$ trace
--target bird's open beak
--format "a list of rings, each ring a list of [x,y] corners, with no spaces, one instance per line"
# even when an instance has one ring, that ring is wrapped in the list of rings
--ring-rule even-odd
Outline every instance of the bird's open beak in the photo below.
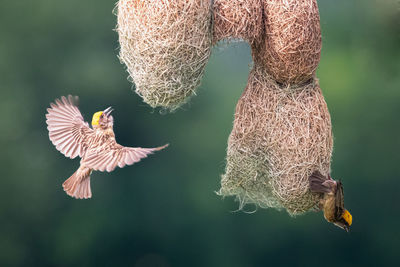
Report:
[[[114,109],[110,106],[110,107],[107,108],[102,112],[108,117]]]

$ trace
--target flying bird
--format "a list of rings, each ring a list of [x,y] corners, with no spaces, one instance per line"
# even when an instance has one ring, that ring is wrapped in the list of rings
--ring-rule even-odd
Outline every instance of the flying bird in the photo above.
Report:
[[[91,198],[92,194],[90,184],[90,176],[93,171],[112,172],[117,166],[121,168],[127,165],[132,165],[148,155],[165,148],[168,144],[154,148],[126,147],[121,145],[116,142],[113,126],[114,120],[111,114],[113,110],[110,106],[104,110],[94,113],[92,120],[92,129],[84,120],[82,115],[77,106],[78,97],[69,95],[68,97],[61,96],[61,99],[56,99],[55,102],[50,104],[51,107],[47,109],[46,122],[48,126],[49,138],[55,147],[67,157],[72,159],[78,156],[81,158],[80,165],[76,172],[63,183],[63,190],[70,196],[79,199],[84,199]]]
[[[309,183],[311,192],[320,193],[320,209],[322,209],[326,220],[347,231],[348,232],[352,223],[352,216],[349,211],[344,208],[344,198],[343,187],[341,181],[336,181],[332,179],[330,175],[324,177],[319,171],[315,171],[309,178]]]

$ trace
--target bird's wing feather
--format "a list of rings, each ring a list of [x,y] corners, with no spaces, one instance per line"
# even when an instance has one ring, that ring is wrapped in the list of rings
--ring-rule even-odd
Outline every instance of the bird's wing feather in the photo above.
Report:
[[[342,183],[339,180],[337,183],[337,188],[335,198],[336,203],[335,204],[337,213],[336,216],[339,217],[341,216],[344,210],[344,195]]]
[[[164,148],[169,145],[153,148],[129,147],[122,146],[115,142],[115,139],[111,139],[106,145],[102,146],[102,149],[92,149],[88,151],[81,163],[82,164],[94,170],[112,172],[117,166],[121,168],[127,165],[131,165],[137,162],[151,154],[156,151],[160,150]]]
[[[309,178],[309,183],[311,192],[322,193],[329,193],[334,192],[334,190],[336,186],[336,181],[333,180],[328,177],[323,176],[319,171],[315,171]]]
[[[48,127],[50,140],[61,153],[70,158],[74,158],[78,156],[82,157],[88,147],[87,142],[88,138],[93,135],[93,131],[85,121],[76,104],[78,97],[73,97],[70,95],[67,97],[61,97],[61,99],[56,99],[55,104],[51,102],[51,108],[47,108],[46,121]]]

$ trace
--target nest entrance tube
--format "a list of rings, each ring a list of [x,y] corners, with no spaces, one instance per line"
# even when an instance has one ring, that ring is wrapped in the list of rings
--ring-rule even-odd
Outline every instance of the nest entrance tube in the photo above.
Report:
[[[235,195],[240,203],[241,208],[244,204],[253,203],[261,207],[284,208],[292,215],[300,214],[317,207],[318,201],[318,195],[312,194],[309,190],[308,177],[317,170],[326,175],[330,172],[330,162],[332,150],[332,140],[330,116],[318,82],[314,80],[304,85],[288,88],[282,88],[267,73],[262,70],[255,68],[250,73],[248,84],[237,105],[235,115],[234,125],[228,141],[227,163],[225,173],[222,177],[219,194],[223,196]]]
[[[195,89],[198,87],[211,51],[212,37],[211,16],[212,12],[210,1],[198,0],[166,0],[162,1],[148,0],[119,0],[117,9],[118,15],[117,31],[119,35],[120,49],[120,59],[127,66],[127,70],[136,87],[136,92],[142,97],[144,101],[152,107],[161,107],[174,110],[187,101],[189,97],[195,93]]]

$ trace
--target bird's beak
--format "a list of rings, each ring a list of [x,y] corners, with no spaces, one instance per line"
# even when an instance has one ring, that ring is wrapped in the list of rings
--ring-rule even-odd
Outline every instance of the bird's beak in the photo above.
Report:
[[[342,223],[335,223],[333,224],[344,230],[347,232],[351,231],[350,230],[350,226],[346,225]]]
[[[110,106],[110,107],[107,108],[102,112],[108,117],[114,109]]]

